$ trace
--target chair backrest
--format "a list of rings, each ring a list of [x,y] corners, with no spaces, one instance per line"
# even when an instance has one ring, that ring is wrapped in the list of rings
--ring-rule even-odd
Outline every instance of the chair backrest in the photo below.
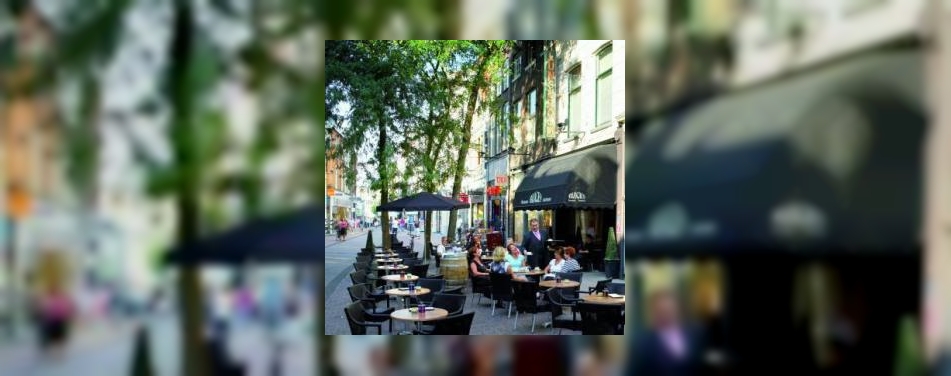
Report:
[[[513,299],[512,280],[509,274],[490,273],[491,292],[494,299]]]
[[[414,265],[418,265],[423,263],[423,260],[414,258],[410,258],[412,259],[406,259],[402,260],[402,264],[410,266]]]
[[[609,293],[620,294],[625,294],[625,283],[612,283],[608,284],[607,289]]]
[[[461,314],[464,308],[466,299],[466,295],[437,293],[435,294],[432,302],[432,306],[438,308],[446,309],[451,316]]]
[[[475,312],[467,313],[448,317],[448,318],[434,322],[435,326],[432,334],[437,335],[469,335]]]
[[[557,304],[564,305],[574,305],[574,303],[565,299],[566,290],[558,288],[553,288],[546,291],[550,301]]]
[[[612,280],[611,279],[608,279],[604,280],[600,280],[596,282],[596,286],[593,288],[593,292],[600,292],[604,291]]]
[[[581,326],[582,335],[610,335],[623,334],[621,327],[623,320],[621,314],[621,307],[579,302],[576,306],[580,313],[582,321]]]
[[[365,323],[364,312],[362,305],[358,302],[354,302],[345,307],[345,312],[352,335],[367,335],[366,328],[360,325]]]
[[[365,271],[368,269],[369,265],[369,263],[365,262],[355,262],[354,264],[353,262],[354,270],[357,271],[363,270]]]
[[[354,285],[367,282],[366,281],[366,276],[365,272],[359,271],[354,271],[349,274],[352,284]],[[362,272],[362,276],[361,278],[361,274]]]
[[[357,256],[356,257],[356,262],[360,262],[362,263],[366,262],[370,262],[371,256],[359,255]]]
[[[427,263],[423,264],[413,265],[409,265],[409,271],[413,274],[421,277],[425,277],[428,274],[429,264]]]
[[[512,281],[514,300],[516,307],[521,310],[528,310],[534,313],[538,306],[538,300],[536,296],[538,289],[538,284],[533,281],[524,282],[522,281]]]
[[[346,287],[351,299],[351,303],[357,301],[362,298],[365,292],[364,290],[365,288],[363,284],[356,284],[348,287]]]
[[[560,272],[555,274],[559,276],[563,279],[565,279],[578,282],[582,282],[582,278],[583,274],[582,272]]]
[[[444,289],[445,284],[445,280],[441,279],[436,279],[422,278],[417,281],[417,285],[430,289],[432,294],[441,293]]]

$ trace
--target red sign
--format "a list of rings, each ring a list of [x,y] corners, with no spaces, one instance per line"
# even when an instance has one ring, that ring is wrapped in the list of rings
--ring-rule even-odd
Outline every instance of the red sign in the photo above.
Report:
[[[495,178],[495,184],[499,186],[503,186],[508,185],[508,176],[504,175],[497,175]]]
[[[460,193],[459,196],[459,200],[464,203],[467,203],[468,205],[469,201],[468,194],[466,193]]]
[[[486,193],[491,196],[497,196],[502,194],[502,187],[498,186],[492,186],[487,188]]]

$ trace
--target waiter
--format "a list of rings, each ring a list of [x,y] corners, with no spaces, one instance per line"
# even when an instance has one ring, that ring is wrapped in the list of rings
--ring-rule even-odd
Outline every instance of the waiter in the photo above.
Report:
[[[534,266],[543,267],[547,265],[548,260],[547,249],[545,243],[548,236],[545,231],[540,230],[538,220],[534,218],[530,220],[530,230],[524,234],[522,243],[521,245],[524,250],[531,253],[530,259]]]

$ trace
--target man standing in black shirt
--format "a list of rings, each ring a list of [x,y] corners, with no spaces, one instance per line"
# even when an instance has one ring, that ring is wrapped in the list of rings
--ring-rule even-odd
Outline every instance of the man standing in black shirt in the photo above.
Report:
[[[530,230],[523,235],[523,240],[521,246],[524,250],[531,253],[530,259],[533,266],[542,267],[546,266],[548,260],[547,249],[545,243],[548,236],[545,231],[540,230],[538,220],[534,218],[530,220]]]

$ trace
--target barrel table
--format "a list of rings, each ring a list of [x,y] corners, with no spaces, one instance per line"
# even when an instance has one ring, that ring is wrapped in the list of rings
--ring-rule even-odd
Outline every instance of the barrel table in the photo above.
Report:
[[[467,265],[467,259],[465,253],[459,253],[457,254],[443,254],[441,262],[441,272],[445,281],[446,289],[465,286],[468,278]]]

